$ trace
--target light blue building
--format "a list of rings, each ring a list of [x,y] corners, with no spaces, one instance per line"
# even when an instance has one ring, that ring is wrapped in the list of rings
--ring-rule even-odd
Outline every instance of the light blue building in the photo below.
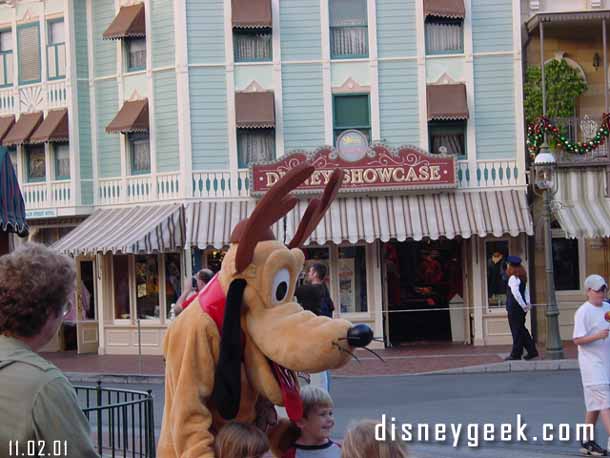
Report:
[[[526,197],[521,61],[521,2],[501,0],[13,0],[0,4],[0,133],[14,158],[35,239],[51,243],[75,227],[57,246],[77,256],[82,278],[77,324],[79,352],[136,353],[140,318],[142,349],[158,354],[171,305],[193,268],[217,265],[233,225],[248,214],[255,202],[249,195],[249,165],[276,160],[294,149],[312,153],[324,145],[332,146],[345,130],[358,130],[369,144],[381,143],[392,149],[408,144],[435,157],[453,156],[456,160],[456,189],[396,189],[390,194],[365,192],[339,197],[305,252],[309,262],[324,262],[330,269],[329,284],[338,313],[350,320],[369,323],[387,341],[433,339],[492,344],[511,340],[503,309],[504,292],[494,279],[508,252],[526,257],[526,234],[532,230]],[[407,312],[424,308],[444,309],[433,313]]]

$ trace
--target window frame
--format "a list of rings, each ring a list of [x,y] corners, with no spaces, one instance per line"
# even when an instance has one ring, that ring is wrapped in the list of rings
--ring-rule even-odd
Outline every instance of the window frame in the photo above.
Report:
[[[58,163],[58,159],[57,155],[58,151],[58,146],[65,145],[67,149],[68,153],[68,160],[70,166],[70,147],[68,142],[58,142],[52,144],[53,152],[54,174],[54,180],[58,181],[63,180],[70,180],[71,178],[70,173],[66,176],[60,175],[58,173],[59,168]]]
[[[151,173],[152,166],[152,162],[150,142],[150,137],[149,133],[138,132],[136,133],[128,133],[125,135],[127,143],[127,149],[129,156],[129,170],[130,176],[147,175]],[[149,166],[148,170],[136,171],[134,166],[135,162],[135,158],[134,143],[140,141],[144,140],[145,137],[148,144]]]
[[[425,55],[429,56],[457,55],[464,54],[464,19],[456,19],[442,18],[435,16],[428,16],[424,22],[424,31],[425,51]],[[430,51],[429,48],[427,29],[428,24],[433,21],[440,22],[460,22],[461,38],[461,49],[457,50]]]
[[[42,82],[42,60],[41,56],[42,50],[41,51],[40,28],[40,22],[31,22],[29,23],[17,25],[17,31],[16,29],[17,37],[18,75],[18,84],[23,85],[36,84]],[[19,31],[23,29],[29,28],[30,27],[34,27],[37,29],[39,42],[38,47],[39,65],[40,63],[38,78],[33,80],[22,80],[22,72],[20,54],[19,50],[21,49],[21,41]]]
[[[277,157],[276,132],[275,126],[272,128],[236,128],[236,147],[238,167],[239,170],[246,170],[250,168],[250,164],[242,166],[240,158],[241,157],[240,150],[240,145],[239,136],[244,134],[245,132],[254,131],[269,131],[273,141],[274,146],[271,157],[267,160],[271,161],[275,160]]]
[[[9,75],[7,72],[7,60],[8,56],[12,56],[13,66],[13,71],[10,75],[11,83],[0,84],[0,88],[12,87],[14,84],[13,80],[14,72],[14,48],[9,51],[1,50],[0,48],[0,57],[3,61],[4,77],[4,81],[8,80]],[[11,33],[11,43],[14,43],[14,39],[12,36],[13,32],[12,28],[6,28],[0,29],[0,34],[5,33]]]
[[[139,71],[145,71],[147,67],[148,50],[147,49],[147,37],[141,37],[139,38],[126,38],[122,39],[124,52],[125,64],[125,73],[131,73]],[[145,62],[144,66],[131,66],[130,59],[130,44],[135,41],[144,41],[144,47],[146,55]]]
[[[452,120],[442,121],[434,120],[428,122],[428,150],[430,154],[441,154],[433,151],[433,146],[432,142],[433,132],[443,129],[448,129],[448,135],[460,133],[463,127],[464,146],[463,149],[463,154],[459,155],[454,155],[450,153],[444,153],[448,155],[454,156],[456,160],[465,160],[468,156],[468,147],[467,135],[468,125],[467,120]]]
[[[232,32],[233,36],[233,59],[235,63],[258,63],[262,62],[269,63],[273,61],[273,32],[271,28],[253,29],[233,28]],[[261,58],[241,59],[237,60],[237,42],[235,38],[235,34],[248,34],[252,35],[263,34],[263,33],[269,35],[271,39],[270,42],[270,54],[269,58]]]
[[[38,183],[45,182],[48,174],[48,167],[46,155],[46,148],[44,144],[36,144],[32,145],[28,144],[23,146],[24,151],[25,167],[25,177],[27,183]],[[43,153],[44,157],[45,173],[45,177],[38,177],[32,178],[30,175],[31,170],[30,167],[30,152],[29,148],[33,147],[42,148]]]
[[[365,4],[365,12],[364,23],[359,24],[339,25],[333,25],[331,18],[332,16],[332,4],[333,0],[329,0],[328,4],[329,24],[329,48],[331,61],[332,60],[361,59],[368,59],[370,55],[369,43],[368,22],[368,0],[364,0]],[[364,54],[336,55],[333,51],[333,30],[338,29],[347,29],[345,28],[354,29],[358,28],[366,30],[366,46],[367,52]]]
[[[47,20],[47,79],[50,81],[65,79],[66,75],[66,63],[65,53],[66,49],[65,44],[66,43],[65,38],[66,25],[63,17],[61,18],[56,18]],[[52,24],[61,22],[64,23],[64,41],[57,43],[51,43],[51,34]],[[50,77],[49,58],[49,51],[51,48],[55,48],[55,64],[56,76]],[[63,46],[64,60],[64,65],[63,74],[60,74],[59,69],[59,51]]]
[[[333,145],[336,145],[336,140],[341,132],[348,130],[368,130],[368,134],[367,136],[370,144],[372,135],[371,128],[371,100],[370,93],[366,92],[356,92],[352,93],[332,94],[332,106],[333,128]],[[368,108],[368,126],[363,125],[355,126],[341,126],[337,125],[336,102],[337,98],[349,97],[353,97],[355,96],[367,96]]]

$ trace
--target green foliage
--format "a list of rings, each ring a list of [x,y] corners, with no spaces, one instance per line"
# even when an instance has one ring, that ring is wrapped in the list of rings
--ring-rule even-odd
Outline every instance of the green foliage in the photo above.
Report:
[[[545,65],[545,80],[547,104],[547,118],[570,117],[574,115],[576,98],[587,90],[587,85],[578,71],[569,66],[564,59],[559,60],[553,59]],[[542,114],[541,70],[539,66],[527,66],[524,87],[524,106],[527,124],[531,123]]]

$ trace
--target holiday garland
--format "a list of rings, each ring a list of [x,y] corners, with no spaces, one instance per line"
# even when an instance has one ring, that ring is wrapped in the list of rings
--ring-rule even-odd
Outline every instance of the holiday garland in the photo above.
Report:
[[[594,150],[605,143],[610,133],[610,113],[604,113],[602,117],[602,121],[601,125],[591,140],[587,142],[572,142],[563,135],[558,127],[553,124],[548,118],[540,116],[534,123],[528,125],[527,143],[529,152],[533,159],[539,151],[540,147],[544,141],[544,132],[548,133],[557,143],[563,149],[569,153],[578,154],[585,154]]]

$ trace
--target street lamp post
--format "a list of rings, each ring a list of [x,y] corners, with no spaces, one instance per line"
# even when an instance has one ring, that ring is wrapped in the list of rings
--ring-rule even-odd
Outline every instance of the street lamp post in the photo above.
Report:
[[[559,327],[559,310],[557,304],[554,279],[551,224],[552,212],[552,197],[557,191],[556,169],[557,165],[555,157],[551,154],[545,141],[541,146],[540,151],[534,162],[534,187],[542,191],[544,198],[544,209],[545,225],[544,236],[545,262],[547,306],[546,310],[547,326],[547,333],[545,359],[564,359]]]

